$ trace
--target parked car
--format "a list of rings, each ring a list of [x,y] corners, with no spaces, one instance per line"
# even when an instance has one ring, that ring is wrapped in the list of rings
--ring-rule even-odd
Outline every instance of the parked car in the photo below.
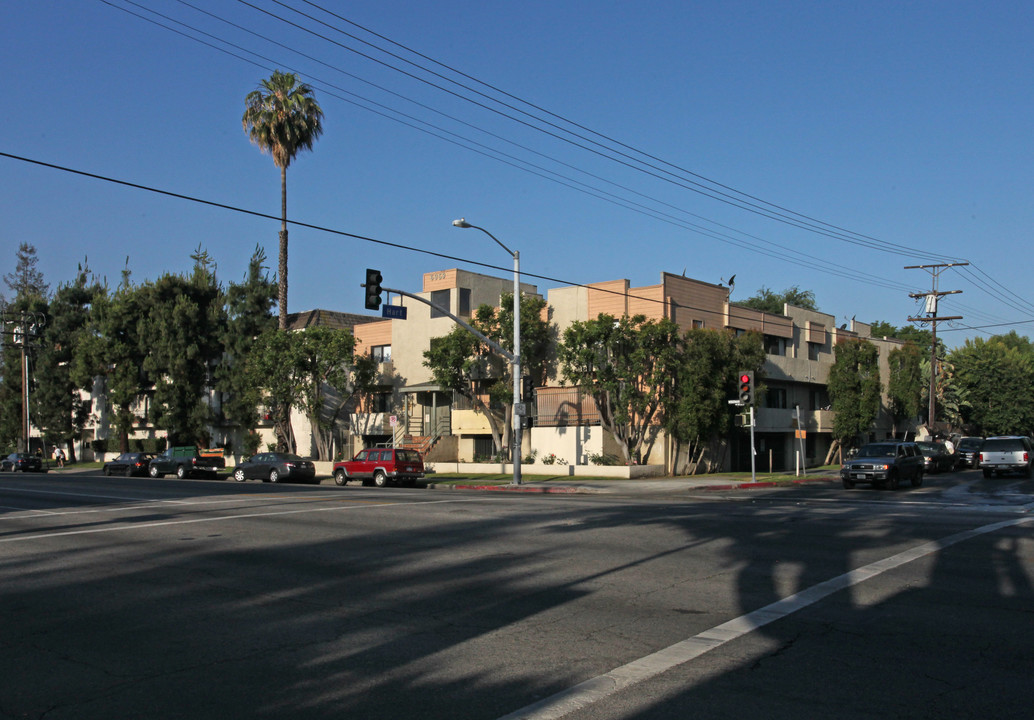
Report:
[[[167,474],[175,474],[179,479],[200,475],[204,475],[208,477],[216,477],[217,473],[225,468],[225,462],[222,450],[218,449],[208,450],[199,450],[193,446],[178,446],[167,448],[164,452],[154,457],[149,464],[149,473],[151,477],[160,478]]]
[[[910,442],[885,441],[863,445],[854,457],[844,462],[841,469],[842,486],[849,489],[859,482],[868,483],[875,487],[883,487],[893,490],[897,488],[902,480],[909,480],[913,487],[921,486],[925,470],[923,455],[916,443]]]
[[[0,470],[7,472],[21,471],[24,472],[43,472],[43,466],[42,459],[38,456],[26,453],[16,453],[12,453],[0,460]]]
[[[1032,447],[1030,438],[1023,436],[999,436],[986,438],[979,453],[979,465],[985,478],[1012,472],[1018,472],[1029,478],[1032,476]]]
[[[319,483],[315,476],[315,466],[312,462],[292,453],[268,452],[257,454],[240,462],[233,471],[233,478],[238,482],[242,482],[248,479],[260,479],[264,482],[296,482]]]
[[[924,471],[930,473],[945,472],[954,470],[956,459],[955,455],[949,451],[945,445],[941,443],[926,441],[918,441],[916,444],[922,453],[924,460]]]
[[[335,463],[333,467],[334,481],[339,485],[344,485],[351,480],[361,480],[364,485],[371,483],[379,487],[384,487],[390,483],[411,485],[424,476],[424,466],[421,456],[415,449],[369,448],[361,451],[352,460]]]
[[[149,462],[155,457],[154,453],[148,453],[133,452],[129,453],[123,453],[116,458],[105,463],[103,467],[104,474],[108,476],[117,474],[129,476],[140,475],[147,475],[149,471]]]
[[[960,467],[965,467],[976,468],[979,463],[979,454],[985,438],[980,437],[968,437],[961,437],[956,444],[957,464]]]

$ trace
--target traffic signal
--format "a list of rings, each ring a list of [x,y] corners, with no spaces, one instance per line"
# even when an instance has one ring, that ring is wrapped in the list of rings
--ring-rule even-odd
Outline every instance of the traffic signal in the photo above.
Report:
[[[378,310],[382,302],[381,297],[382,287],[381,289],[382,275],[378,270],[368,268],[366,271],[366,281],[363,286],[365,289],[365,308],[371,310]]]
[[[753,404],[754,398],[754,371],[741,371],[738,375],[738,398],[741,405],[749,405]]]

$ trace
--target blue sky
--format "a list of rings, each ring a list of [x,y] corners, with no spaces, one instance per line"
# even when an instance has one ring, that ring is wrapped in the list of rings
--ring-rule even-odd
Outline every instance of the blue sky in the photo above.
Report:
[[[540,289],[628,277],[633,286],[656,284],[663,270],[711,282],[737,275],[733,300],[793,286],[813,291],[820,309],[837,317],[904,325],[923,309],[908,293],[930,291],[932,275],[907,265],[970,262],[939,273],[938,290],[963,290],[943,298],[938,313],[966,318],[938,331],[951,348],[971,337],[1034,329],[1034,295],[1029,284],[1034,201],[1034,5],[1029,2],[634,2],[549,0],[340,3],[335,1],[10,0],[0,22],[0,59],[6,75],[0,152],[275,216],[279,214],[279,172],[248,140],[241,126],[245,95],[275,69],[297,72],[312,85],[325,113],[325,132],[312,153],[301,153],[288,170],[289,218],[342,234],[295,226],[290,232],[290,308],[362,312],[364,268],[381,268],[386,286],[419,291],[423,272],[456,267],[507,276],[513,261],[485,235],[450,225],[460,215],[521,252],[522,269]],[[32,243],[51,286],[70,280],[82,261],[114,286],[127,262],[135,282],[190,270],[194,248],[208,250],[224,283],[241,279],[257,244],[275,267],[278,222],[0,157],[1,263],[11,266],[19,242]]]

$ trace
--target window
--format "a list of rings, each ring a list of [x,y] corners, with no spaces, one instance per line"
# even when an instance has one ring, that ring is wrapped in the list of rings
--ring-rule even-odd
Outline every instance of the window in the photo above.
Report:
[[[371,356],[374,361],[380,363],[391,361],[391,345],[380,345],[371,347]]]
[[[772,355],[785,356],[786,352],[786,339],[780,337],[768,336],[766,335],[764,340],[766,353]]]
[[[819,354],[822,347],[820,344],[808,342],[810,343],[807,343],[808,347],[808,359],[816,362],[819,358]]]
[[[437,307],[432,307],[430,317],[437,318],[446,317],[446,315],[436,308],[440,307],[446,310],[451,310],[450,305],[450,290],[439,290],[431,292],[431,303]]]
[[[392,396],[390,392],[373,393],[371,400],[371,412],[378,413],[389,412],[391,409],[391,400]]]
[[[769,388],[766,397],[766,408],[787,409],[787,392],[785,388]]]
[[[459,305],[458,314],[462,317],[471,317],[471,289],[467,288],[459,288]]]
[[[700,320],[693,320],[692,323],[692,328],[695,329],[704,329],[704,321]]]

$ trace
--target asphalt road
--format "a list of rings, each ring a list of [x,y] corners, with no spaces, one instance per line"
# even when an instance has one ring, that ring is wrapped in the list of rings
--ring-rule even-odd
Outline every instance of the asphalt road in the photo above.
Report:
[[[726,493],[680,488],[669,492],[548,495],[114,478],[49,474],[0,477],[0,717],[64,718],[574,718],[988,718],[1029,717],[1034,652],[1034,539],[1030,482],[959,474],[929,477],[925,487],[900,491],[844,490],[831,483]]]

